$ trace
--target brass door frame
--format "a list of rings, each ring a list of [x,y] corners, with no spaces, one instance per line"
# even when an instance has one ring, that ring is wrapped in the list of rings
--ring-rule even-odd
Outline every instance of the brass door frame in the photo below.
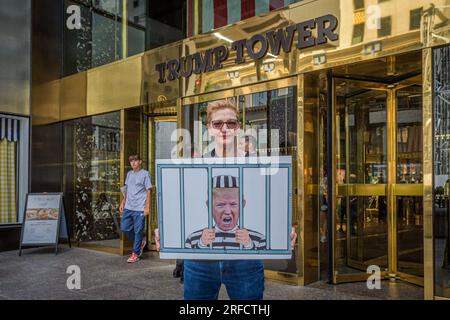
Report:
[[[332,175],[334,189],[333,194],[332,208],[333,214],[333,246],[332,244],[333,260],[332,264],[333,272],[333,283],[336,284],[346,282],[367,281],[368,274],[363,272],[359,273],[339,274],[336,269],[336,261],[335,250],[337,242],[336,229],[336,210],[338,197],[363,196],[386,196],[388,200],[387,206],[388,222],[388,270],[381,273],[382,278],[399,278],[404,281],[423,286],[425,278],[397,271],[398,267],[397,208],[396,202],[398,196],[416,196],[423,197],[423,184],[397,184],[397,92],[402,89],[411,86],[413,81],[418,77],[414,77],[405,80],[395,85],[386,85],[382,87],[378,84],[372,84],[368,82],[352,80],[373,91],[384,91],[387,95],[387,150],[387,161],[388,179],[386,184],[379,184],[375,185],[365,184],[349,184],[349,144],[346,142],[346,184],[337,184],[336,179],[337,157],[336,142],[332,151],[333,167],[334,169]],[[333,104],[332,108],[333,118],[333,141],[336,141],[338,134],[336,125],[337,117],[336,109],[337,103],[335,85],[335,79],[334,77],[332,82],[333,94]],[[348,111],[346,105],[345,116],[345,123],[346,141],[349,141],[348,128]],[[363,266],[359,263],[355,263],[347,258],[347,265],[361,269]],[[349,228],[347,227],[347,252],[349,252],[350,240]],[[346,211],[349,215],[349,201],[346,201]],[[347,224],[350,222],[347,217]]]
[[[397,183],[397,172],[398,168],[397,153],[397,134],[398,130],[397,111],[397,93],[402,89],[412,86],[420,76],[416,76],[405,80],[401,82],[393,88],[389,88],[390,101],[389,106],[391,110],[388,113],[388,141],[388,167],[388,186],[389,190],[388,211],[388,219],[392,219],[390,234],[391,236],[391,241],[388,241],[390,250],[389,255],[389,269],[390,277],[397,277],[406,282],[412,283],[417,285],[424,286],[424,277],[409,274],[398,271],[398,244],[397,197],[402,196],[413,196],[422,197],[423,204],[423,183],[419,184],[403,184]],[[426,267],[423,260],[422,268]],[[424,226],[422,221],[422,227],[424,231]],[[424,123],[421,124],[423,129]],[[422,111],[423,113],[423,104]]]
[[[149,170],[155,182],[156,172],[155,170],[156,166],[155,152],[156,144],[154,140],[156,136],[155,133],[155,124],[159,122],[173,122],[178,124],[178,116],[173,115],[161,116],[154,116],[154,117],[150,114],[148,122],[148,148]],[[157,216],[156,194],[156,186],[154,182],[153,185],[151,199],[152,197],[152,203],[151,214],[148,221],[147,230],[147,235],[152,235],[153,230],[152,223],[157,223]],[[149,249],[156,250],[156,246],[153,243],[149,237]]]

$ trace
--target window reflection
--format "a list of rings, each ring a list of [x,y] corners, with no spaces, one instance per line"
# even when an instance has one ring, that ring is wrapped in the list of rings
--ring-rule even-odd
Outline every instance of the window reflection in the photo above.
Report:
[[[403,197],[397,197],[397,238],[398,244],[397,249],[398,271],[410,274],[423,277],[424,273],[423,262],[423,197],[401,196]]]
[[[65,9],[71,6],[76,6],[80,9],[81,19],[81,26],[78,28],[68,28],[64,25],[64,57],[63,61],[64,75],[68,75],[87,70],[94,67],[109,63],[122,58],[122,0],[103,0],[83,1],[74,1],[64,0]]]
[[[296,97],[296,87],[285,88],[245,95],[239,97],[239,104],[240,108],[243,112],[243,117],[245,133],[253,136],[257,143],[257,151],[259,155],[270,155],[273,153],[281,155],[295,155],[297,134],[296,105],[295,101]]]
[[[112,62],[121,58],[122,46],[121,34],[122,24],[117,21],[117,19],[111,19],[110,17],[95,13],[93,13],[92,20],[92,67],[103,65]]]
[[[207,131],[206,114],[207,102],[199,103],[186,106],[183,113],[184,119],[184,128],[188,130],[189,134],[189,137],[184,136],[182,157],[187,158],[200,157],[208,151],[208,145],[211,140]]]
[[[422,183],[423,176],[422,167],[423,136],[422,119],[422,91],[421,86],[415,85],[398,91],[397,94],[397,167],[397,183]]]
[[[387,93],[383,91],[373,91],[365,89],[357,84],[348,81],[336,80],[337,100],[337,141],[337,183],[363,184],[383,184],[387,183]],[[345,168],[348,160],[349,170],[348,176]]]
[[[235,2],[231,1],[195,0],[187,0],[187,35],[188,37],[206,32],[256,16],[270,12],[270,11],[286,7],[302,0],[284,0],[266,1],[244,0]]]
[[[63,33],[63,71],[65,76],[80,72],[124,58],[170,43],[186,38],[186,2],[177,0],[153,1],[139,0],[116,0],[64,0],[64,14],[70,6],[75,6],[80,12],[80,25],[69,27],[65,24],[69,21],[74,21],[72,8],[61,20]],[[124,17],[126,17],[126,38],[124,34]],[[123,50],[125,41],[127,50]],[[126,13],[123,11],[126,3]]]
[[[434,77],[433,81],[434,101],[433,105],[434,139],[434,217],[434,255],[435,259],[434,263],[435,273],[435,295],[450,298],[450,231],[450,173],[449,169],[450,163],[449,159],[450,151],[449,145],[450,137],[450,46],[439,48],[434,50]]]
[[[93,0],[93,7],[101,10],[114,15],[116,14],[120,14],[119,8],[120,8],[122,4],[122,0]]]
[[[120,180],[120,112],[78,119],[64,123],[64,131],[65,145],[74,147],[64,149],[64,190],[66,197],[66,204],[68,212],[72,214],[71,218],[73,226],[73,236],[76,241],[83,242],[95,242],[99,244],[118,248],[120,233],[118,211],[120,196],[119,186]]]
[[[147,0],[127,0],[127,16],[128,24],[127,28],[128,38],[128,57],[145,51],[145,45],[146,23],[146,6]]]

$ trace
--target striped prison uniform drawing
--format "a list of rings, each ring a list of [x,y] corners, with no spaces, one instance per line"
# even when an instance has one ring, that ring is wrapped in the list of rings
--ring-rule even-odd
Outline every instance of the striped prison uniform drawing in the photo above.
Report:
[[[216,231],[215,235],[215,239],[212,245],[212,249],[240,249],[240,244],[236,241],[235,236],[235,232],[237,228],[231,231],[223,231],[216,227],[215,228]],[[264,235],[255,231],[247,229],[251,240],[251,243],[247,247],[243,247],[243,249],[254,250],[266,250],[266,239]],[[194,232],[188,236],[185,242],[185,248],[195,249],[210,248],[210,246],[206,246],[201,242],[201,238],[203,229]]]

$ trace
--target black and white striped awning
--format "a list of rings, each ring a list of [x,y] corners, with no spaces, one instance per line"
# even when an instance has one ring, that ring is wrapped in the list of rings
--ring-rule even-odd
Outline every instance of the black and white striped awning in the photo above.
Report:
[[[2,117],[0,117],[0,140],[6,139],[10,141],[18,141],[20,138],[20,120]]]

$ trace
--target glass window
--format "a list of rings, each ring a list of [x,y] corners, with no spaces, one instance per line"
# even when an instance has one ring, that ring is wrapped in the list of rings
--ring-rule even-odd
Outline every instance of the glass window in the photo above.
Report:
[[[364,7],[364,0],[354,0],[354,9],[356,10],[363,9]]]
[[[292,156],[294,163],[297,158],[297,87],[286,87],[283,88],[244,95],[239,97],[239,103],[245,136],[250,137],[252,143],[248,145],[248,153],[261,156],[267,156],[288,155]],[[264,262],[266,269],[270,270],[295,274],[302,272],[301,268],[297,268],[296,259],[298,252],[294,251],[293,257],[289,260],[270,260]],[[293,217],[294,225],[299,218],[294,209]],[[294,184],[295,186],[297,176],[294,165],[293,170]],[[296,199],[293,199],[293,207],[296,207]]]
[[[93,0],[93,6],[94,8],[104,12],[107,13],[114,15],[118,14],[121,15],[120,13],[120,9],[122,5],[122,0]]]
[[[417,84],[404,88],[397,91],[397,183],[401,184],[410,183],[423,183],[422,163],[423,147],[422,106],[422,86]]]
[[[128,24],[127,28],[128,36],[128,57],[145,51],[146,19],[146,0],[128,0],[127,5],[127,14]]]
[[[410,30],[420,29],[421,20],[423,12],[423,8],[417,8],[419,9],[411,10],[410,13]]]
[[[120,138],[121,134],[120,121],[120,112],[106,114],[69,121],[64,123],[64,146],[73,146],[64,150],[64,190],[67,211],[71,214],[72,235],[75,240],[81,242],[93,242],[99,245],[111,247],[119,247],[120,232],[118,210],[120,198]]]
[[[267,156],[275,153],[281,155],[291,155],[295,156],[297,145],[296,95],[296,87],[285,88],[261,92],[240,96],[238,104],[242,126],[242,135],[250,135],[255,148],[255,152],[260,156]],[[209,151],[208,147],[211,147],[212,138],[209,136],[206,125],[206,113],[208,102],[204,102],[191,105],[185,107],[183,114],[184,128],[188,130],[190,135],[190,141],[185,141],[185,144],[190,144],[194,148],[188,157],[198,154],[202,155]]]
[[[384,17],[380,19],[380,27],[378,30],[378,37],[383,37],[391,35],[392,22],[390,21],[392,20],[390,16],[388,17]]]
[[[22,221],[22,215],[24,208],[25,200],[25,196],[28,191],[28,129],[28,119],[2,115],[0,113],[0,225],[17,223]]]
[[[400,89],[396,92],[397,108],[397,144],[396,148],[397,156],[397,184],[419,184],[423,183],[423,168],[422,170],[423,156],[422,95],[422,79],[417,79],[416,83]],[[396,196],[397,226],[397,249],[398,271],[423,277],[423,197],[407,196]]]
[[[181,155],[185,158],[198,157],[204,154],[207,150],[208,144],[210,140],[209,137],[206,126],[206,114],[207,102],[205,102],[186,106],[183,113],[184,121],[184,127],[189,133],[189,137],[184,136],[183,147],[183,152]],[[203,138],[207,136],[207,139]]]
[[[122,30],[121,23],[114,19],[97,13],[93,13],[92,20],[92,67],[103,65],[112,62],[121,58],[122,54],[122,39],[121,41]]]
[[[64,0],[64,9],[65,15],[63,21],[64,39],[63,43],[64,51],[63,67],[65,76],[80,72],[121,59],[127,56],[132,56],[157,47],[186,38],[186,2],[177,0],[166,0],[162,2],[142,0],[126,0],[127,35],[125,40],[123,34],[124,0]],[[74,7],[80,10],[80,24],[77,24]],[[123,42],[126,41],[127,51],[123,50]],[[65,13],[70,6],[69,13]]]
[[[360,43],[363,41],[364,37],[365,24],[363,23],[359,24],[354,25],[353,30],[353,32],[352,45]]]
[[[63,56],[64,54],[63,65],[63,69],[64,75],[68,75],[88,70],[91,66],[92,44],[92,34],[91,36],[92,28],[91,15],[90,8],[86,5],[81,5],[77,2],[65,0],[65,8],[75,5],[80,9],[80,27],[68,29],[66,25],[63,29],[64,31]],[[65,19],[69,19],[67,15]]]
[[[355,91],[352,96],[346,97],[345,102],[348,109],[348,114],[349,164],[349,168],[348,183],[365,184],[381,184],[386,183],[387,176],[387,95],[384,91],[370,91],[361,93]],[[351,89],[356,89],[356,86]]]
[[[241,96],[239,98],[239,105],[242,115],[244,124],[245,134],[253,136],[255,140],[257,153],[261,156],[270,155],[274,153],[281,155],[295,155],[297,138],[296,103],[296,87],[288,87],[279,89],[262,92]]]
[[[278,9],[286,7],[302,0],[272,0],[268,1],[243,0],[239,1],[215,0],[187,0],[187,35],[188,37],[202,33],[205,33],[221,27]]]
[[[75,73],[87,70],[94,67],[109,63],[122,58],[122,0],[110,0],[78,1],[73,1],[65,0],[65,13],[70,6],[75,6],[79,8],[80,12],[80,25],[75,25],[75,20],[70,18],[74,13],[66,14],[64,30],[64,63],[63,67],[65,76]]]
[[[186,37],[186,3],[178,0],[166,0],[162,1],[148,1],[148,16],[146,24],[147,33],[146,38],[146,50],[152,49],[160,46],[180,40]],[[196,3],[200,3],[203,1],[199,1]]]
[[[433,95],[434,149],[433,170],[434,168],[434,203],[433,207],[434,235],[434,250],[435,290],[435,295],[450,298],[450,170],[450,100],[450,45],[442,48],[434,49],[434,64]]]

